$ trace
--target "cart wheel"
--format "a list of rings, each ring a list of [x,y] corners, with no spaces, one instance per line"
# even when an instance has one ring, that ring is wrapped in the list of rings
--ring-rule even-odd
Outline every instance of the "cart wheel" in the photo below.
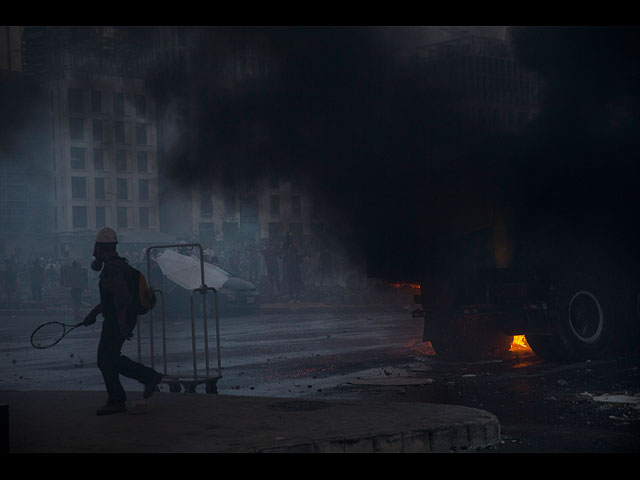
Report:
[[[206,383],[206,393],[211,394],[217,394],[217,387],[215,383],[213,382],[208,382],[210,383]]]
[[[175,393],[180,393],[182,389],[180,384],[178,383],[171,383],[170,385],[169,383],[169,388],[170,392]]]
[[[196,385],[194,384],[186,384],[185,386],[184,384],[185,392],[188,393],[196,393]]]

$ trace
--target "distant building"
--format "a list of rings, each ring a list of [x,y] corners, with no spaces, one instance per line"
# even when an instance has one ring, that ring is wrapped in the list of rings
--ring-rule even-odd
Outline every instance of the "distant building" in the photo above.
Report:
[[[22,49],[22,27],[6,27],[0,27],[0,143],[0,255],[15,255],[21,261],[25,261],[30,255],[46,253],[45,242],[51,223],[48,204],[51,188],[48,169],[49,163],[44,160],[51,148],[50,110],[43,91],[38,84],[23,74]]]
[[[22,34],[25,27],[17,26],[0,26],[0,70],[14,72],[22,72]]]
[[[163,183],[162,206],[163,229],[184,238],[197,238],[206,246],[216,242],[256,241],[264,238],[280,237],[290,231],[299,238],[310,233],[309,208],[303,195],[293,184],[275,179],[260,179],[253,182],[234,178],[234,172],[221,171],[218,180],[207,181],[183,190],[171,184],[170,179]],[[172,85],[185,79],[189,81],[189,94],[181,98],[180,113],[182,121],[188,125],[198,125],[201,102],[212,94],[232,96],[262,88],[277,67],[277,60],[268,55],[268,45],[243,41],[242,34],[213,28],[197,28],[163,27],[159,32],[157,41],[164,55],[165,74],[156,81],[156,88],[171,99]],[[180,130],[181,153],[185,157],[180,160],[171,157],[175,139],[170,136],[175,123],[180,120],[174,117],[176,110],[170,108],[158,118],[159,129],[167,134],[161,135],[160,153],[162,165],[183,160],[186,165],[202,165],[197,148],[197,139],[191,130]],[[213,154],[210,160],[212,169],[216,169],[216,159]]]
[[[538,109],[538,95],[540,83],[535,72],[525,71],[519,64],[509,41],[496,38],[487,38],[468,35],[456,39],[420,47],[417,52],[417,66],[421,75],[433,88],[433,92],[442,91],[450,95],[452,108],[443,114],[442,120],[454,127],[458,127],[481,134],[489,132],[504,133],[521,131],[536,114]]]
[[[194,191],[193,195],[192,222],[194,226],[194,235],[207,245],[215,241],[229,242],[244,241],[258,241],[262,239],[280,239],[290,232],[298,242],[305,236],[318,234],[320,226],[309,198],[293,181],[283,181],[275,176],[252,185],[240,185],[236,188],[229,188],[219,185]]]
[[[52,189],[51,207],[52,229],[61,250],[84,250],[87,243],[93,242],[97,230],[105,226],[113,227],[122,235],[136,231],[159,231],[158,169],[155,104],[145,85],[145,49],[135,47],[136,43],[143,44],[144,38],[130,38],[130,30],[110,27],[26,27],[24,33],[24,71],[39,82],[50,96],[52,147],[49,154]]]

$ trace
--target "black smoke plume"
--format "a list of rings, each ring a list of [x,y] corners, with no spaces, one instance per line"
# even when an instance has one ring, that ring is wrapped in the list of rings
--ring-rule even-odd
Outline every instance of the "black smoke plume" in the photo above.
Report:
[[[457,92],[447,84],[435,84],[423,76],[409,55],[398,55],[375,27],[212,29],[193,37],[199,46],[193,65],[211,65],[224,56],[206,46],[223,44],[230,55],[255,49],[276,62],[271,74],[258,83],[230,88],[220,81],[221,68],[193,68],[166,89],[184,105],[195,96],[197,108],[188,111],[188,129],[173,156],[170,177],[190,185],[225,174],[248,180],[277,175],[301,179],[307,192],[324,208],[335,227],[333,234],[349,248],[353,258],[366,263],[374,273],[396,279],[419,278],[429,255],[430,246],[443,218],[447,197],[432,194],[448,182],[446,193],[472,203],[477,196],[492,196],[516,209],[519,235],[532,239],[541,230],[570,231],[578,224],[593,226],[595,211],[608,219],[610,228],[621,224],[636,205],[638,116],[638,29],[618,28],[514,28],[512,33],[517,55],[524,66],[539,72],[546,85],[541,94],[541,113],[530,129],[519,135],[483,136],[449,121]]]

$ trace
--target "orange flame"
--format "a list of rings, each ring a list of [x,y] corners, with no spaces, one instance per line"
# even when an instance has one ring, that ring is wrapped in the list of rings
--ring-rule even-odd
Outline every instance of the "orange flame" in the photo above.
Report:
[[[510,351],[525,350],[531,350],[531,349],[524,335],[515,335],[512,340],[510,348]]]
[[[397,282],[395,283],[389,283],[387,284],[391,286],[398,289],[402,288],[406,288],[419,289],[421,288],[420,284],[413,283]]]

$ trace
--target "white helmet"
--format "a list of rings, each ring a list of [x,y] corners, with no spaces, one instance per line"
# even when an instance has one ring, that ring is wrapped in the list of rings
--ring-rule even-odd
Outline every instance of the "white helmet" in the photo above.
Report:
[[[112,229],[108,227],[105,227],[98,231],[96,238],[96,243],[118,243],[116,232]]]

